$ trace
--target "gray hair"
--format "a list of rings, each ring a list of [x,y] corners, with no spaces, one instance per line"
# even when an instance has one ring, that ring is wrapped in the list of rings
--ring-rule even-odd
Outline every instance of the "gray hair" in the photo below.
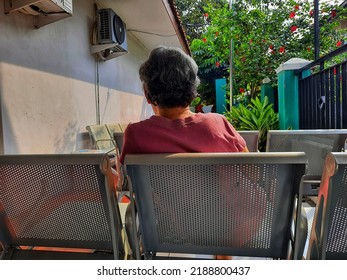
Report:
[[[172,47],[159,46],[151,51],[149,57],[141,66],[139,70],[140,79],[143,83],[149,99],[152,104],[167,108],[178,107],[185,107],[190,104],[197,94],[197,88],[200,82],[200,81],[197,75],[198,71],[198,67],[194,60],[180,49]]]

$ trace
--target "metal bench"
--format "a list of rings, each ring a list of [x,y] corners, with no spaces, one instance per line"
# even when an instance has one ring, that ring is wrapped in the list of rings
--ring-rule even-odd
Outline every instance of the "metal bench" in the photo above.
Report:
[[[347,129],[331,129],[329,130],[269,130],[267,136],[266,152],[305,152],[308,160],[308,170],[306,179],[304,183],[304,196],[317,196],[319,187],[320,180],[322,175],[325,158],[329,152],[340,152],[344,147],[345,140],[347,139]]]
[[[110,168],[110,160],[108,156],[101,154],[81,154],[30,155],[0,155],[0,244],[4,251],[0,255],[0,259],[122,259],[124,251],[121,237],[122,225]]]
[[[293,239],[291,229],[296,198],[300,200],[299,193],[301,178],[305,172],[307,160],[304,153],[209,153],[126,155],[125,162],[130,190],[131,205],[137,209],[139,220],[139,233],[135,221],[135,208],[131,208],[127,223],[135,258],[155,258],[159,252],[171,253],[246,256],[280,259],[295,258],[302,255],[307,227],[299,211],[296,212],[298,218]],[[140,251],[140,242],[144,251]],[[138,234],[142,239],[137,239]]]
[[[90,125],[86,126],[87,131],[88,131],[92,141],[94,149],[102,150],[103,151],[107,152],[115,150],[117,146],[115,142],[106,125],[102,124],[98,125]]]

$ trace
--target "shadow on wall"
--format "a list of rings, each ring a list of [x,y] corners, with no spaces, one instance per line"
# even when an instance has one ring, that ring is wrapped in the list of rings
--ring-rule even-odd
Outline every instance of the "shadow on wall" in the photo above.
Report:
[[[64,134],[63,134],[61,138],[57,139],[54,144],[55,149],[55,153],[65,153],[75,151],[76,139],[78,131],[77,126],[77,121],[73,121],[75,122],[69,122]]]
[[[2,90],[3,92],[1,85],[3,84],[2,77],[2,68],[0,64],[0,154],[4,154],[4,132],[2,122],[3,124],[2,113]]]
[[[4,106],[3,101],[3,89],[1,85],[3,85],[4,84],[3,79],[2,66],[0,62],[0,154],[5,154],[5,136],[8,139],[11,146],[10,149],[6,149],[11,151],[11,153],[18,153],[18,146],[15,140],[14,134],[14,130],[11,125],[10,118],[10,116],[6,107]],[[5,130],[6,131],[6,135],[4,134]]]
[[[4,154],[4,138],[3,127],[2,122],[3,124],[2,115],[2,103],[1,99],[2,101],[1,95],[2,97],[2,91],[0,87],[0,154]],[[0,78],[1,76],[1,71],[0,73]],[[1,82],[1,78],[0,80]]]
[[[19,151],[14,132],[14,128],[11,126],[10,117],[10,116],[7,109],[2,103],[2,90],[0,87],[0,154],[17,154]],[[5,151],[5,138],[7,139],[8,144]],[[4,132],[4,131],[6,131],[6,136]],[[0,72],[0,76],[1,78],[1,74]]]
[[[2,62],[50,73],[88,82],[93,81],[94,77],[94,65],[95,61],[93,57],[90,53],[89,34],[89,28],[93,23],[92,19],[86,15],[93,15],[93,4],[89,1],[77,1],[74,5],[74,16],[53,23],[38,29],[34,29],[32,17],[19,12],[12,13],[5,15],[3,1],[0,1],[0,24],[3,32],[0,38],[0,55]]]

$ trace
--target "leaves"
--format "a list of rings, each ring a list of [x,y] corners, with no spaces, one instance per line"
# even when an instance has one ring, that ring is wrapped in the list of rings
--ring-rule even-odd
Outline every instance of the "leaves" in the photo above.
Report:
[[[227,111],[225,114],[230,123],[238,130],[259,130],[259,151],[265,151],[267,131],[271,129],[279,129],[279,120],[278,113],[275,113],[273,109],[273,105],[269,103],[269,101],[266,96],[262,102],[258,97],[251,100],[251,103],[246,106],[242,104],[239,104],[238,107],[233,107],[231,111]]]

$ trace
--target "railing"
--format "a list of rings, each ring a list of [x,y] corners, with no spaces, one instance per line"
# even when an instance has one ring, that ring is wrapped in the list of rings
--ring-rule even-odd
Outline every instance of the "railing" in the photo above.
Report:
[[[339,55],[347,52],[347,44],[320,58],[295,72],[299,79],[299,123],[300,129],[332,129],[347,128],[347,60],[324,69],[326,62]],[[312,73],[305,77],[305,70],[310,70]],[[312,71],[316,66],[320,66],[318,72]]]

